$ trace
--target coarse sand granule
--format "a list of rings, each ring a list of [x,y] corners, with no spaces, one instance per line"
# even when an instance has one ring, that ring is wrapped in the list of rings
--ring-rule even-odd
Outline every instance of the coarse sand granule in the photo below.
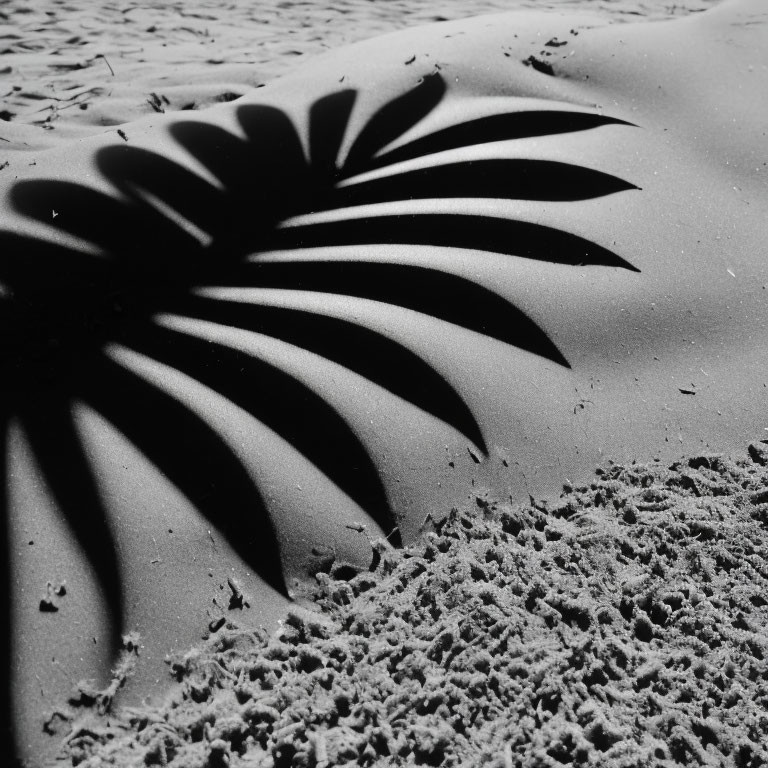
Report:
[[[275,637],[225,625],[201,647],[170,662],[179,684],[163,707],[96,714],[94,705],[75,714],[74,727],[66,742],[67,759],[83,768],[144,765],[262,767],[356,765],[511,766],[766,766],[768,757],[768,445],[754,443],[744,461],[702,456],[667,467],[659,463],[604,466],[589,487],[566,488],[557,503],[513,507],[478,495],[475,508],[451,512],[442,522],[427,521],[420,541],[399,551],[374,542],[368,571],[337,562],[316,575],[315,609],[292,609]]]

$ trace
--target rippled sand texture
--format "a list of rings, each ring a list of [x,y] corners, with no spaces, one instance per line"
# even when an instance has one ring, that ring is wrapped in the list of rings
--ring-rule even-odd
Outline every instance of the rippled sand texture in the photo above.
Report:
[[[0,118],[10,124],[0,123],[0,150],[42,148],[70,138],[93,134],[104,127],[117,125],[150,113],[198,109],[232,99],[287,72],[305,58],[369,37],[422,24],[521,8],[599,11],[612,21],[632,21],[638,18],[666,18],[707,9],[715,0],[684,0],[677,2],[639,2],[635,0],[468,0],[436,4],[430,0],[399,0],[376,3],[372,0],[343,0],[333,3],[262,0],[234,0],[227,2],[112,3],[71,0],[48,0],[38,3],[16,0],[0,5]]]

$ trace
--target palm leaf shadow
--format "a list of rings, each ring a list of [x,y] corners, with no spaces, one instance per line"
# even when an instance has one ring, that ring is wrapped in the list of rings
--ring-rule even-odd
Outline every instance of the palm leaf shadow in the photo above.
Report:
[[[422,79],[415,87],[384,105],[369,119],[352,144],[344,165],[347,173],[353,173],[357,170],[369,167],[372,160],[379,151],[404,134],[434,110],[443,99],[447,90],[444,79],[436,72]],[[466,144],[475,143],[471,141]]]
[[[129,370],[106,357],[83,388],[84,399],[126,435],[186,495],[193,504],[220,532],[245,561],[257,563],[259,575],[271,586],[283,594],[287,591],[278,554],[277,539],[265,506],[248,472],[231,448],[205,420],[188,407],[141,377],[127,375]]]
[[[202,343],[196,336],[155,325],[136,330],[128,342],[133,349],[187,374],[237,405],[279,434],[304,455],[312,458],[314,464],[330,479],[345,490],[352,499],[369,512],[384,529],[390,524],[384,489],[368,453],[350,430],[340,428],[338,414],[312,390],[280,369],[242,351],[217,343]]]
[[[527,136],[563,133],[626,123],[603,115],[557,110],[501,114],[469,120],[391,147],[444,99],[446,87],[440,76],[431,76],[372,115],[340,159],[356,99],[355,91],[343,90],[317,100],[309,110],[308,159],[297,128],[283,110],[251,104],[236,111],[244,139],[215,125],[186,121],[172,125],[172,136],[217,183],[155,152],[122,144],[98,151],[98,168],[114,189],[112,196],[74,183],[52,180],[18,182],[11,193],[15,209],[30,218],[53,226],[93,245],[97,254],[40,239],[0,231],[0,321],[7,328],[0,345],[10,375],[0,384],[8,417],[20,420],[64,517],[78,537],[107,598],[116,609],[115,637],[120,627],[120,574],[105,562],[114,546],[93,477],[71,421],[72,403],[84,402],[122,432],[200,511],[269,584],[285,593],[277,534],[247,468],[218,432],[179,398],[114,359],[106,350],[115,344],[185,374],[242,409],[280,435],[390,533],[397,524],[380,477],[363,441],[347,420],[304,382],[229,342],[232,328],[269,336],[339,365],[449,425],[485,452],[482,430],[463,398],[438,371],[400,341],[349,320],[305,308],[274,307],[247,290],[262,288],[350,296],[416,311],[568,367],[568,361],[540,326],[501,296],[472,281],[441,270],[385,261],[337,261],[314,257],[310,250],[335,246],[398,243],[468,249],[570,266],[583,264],[637,271],[627,261],[596,243],[558,229],[497,216],[439,213],[379,214],[359,206],[405,200],[468,197],[558,201],[591,199],[636,188],[605,173],[563,163],[493,158],[493,143]],[[490,157],[473,163],[441,161],[443,150],[488,144]],[[301,260],[274,261],[262,254],[303,248]],[[415,158],[427,166],[402,172],[396,164]],[[319,212],[326,218],[316,221],[290,219]],[[197,330],[189,331],[171,321],[176,316]],[[370,171],[384,172],[379,178],[356,178]],[[217,341],[205,337],[213,327]]]
[[[110,610],[109,642],[113,648],[119,645],[122,627],[114,618],[122,616],[123,598],[117,564],[117,549],[109,526],[92,471],[75,427],[71,403],[51,398],[44,402],[38,401],[18,414],[42,473],[59,508],[65,511],[70,529],[87,556]]]

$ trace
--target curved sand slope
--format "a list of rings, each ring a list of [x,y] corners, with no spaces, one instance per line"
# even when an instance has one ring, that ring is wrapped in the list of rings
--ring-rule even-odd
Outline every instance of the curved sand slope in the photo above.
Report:
[[[168,650],[187,646],[231,607],[247,621],[272,623],[284,608],[294,581],[330,557],[367,562],[370,536],[388,535],[391,543],[411,540],[426,518],[484,490],[518,499],[554,496],[563,482],[584,480],[602,459],[669,458],[704,449],[727,453],[763,431],[767,322],[764,257],[767,12],[753,0],[674,22],[607,27],[590,17],[531,14],[490,16],[400,33],[331,53],[295,75],[195,118],[157,115],[66,149],[16,156],[2,176],[3,231],[0,237],[4,359],[12,361],[3,380],[10,588],[12,695],[21,754],[40,756],[40,722],[80,677],[106,676],[123,631],[138,630],[143,648],[127,701],[153,690]]]

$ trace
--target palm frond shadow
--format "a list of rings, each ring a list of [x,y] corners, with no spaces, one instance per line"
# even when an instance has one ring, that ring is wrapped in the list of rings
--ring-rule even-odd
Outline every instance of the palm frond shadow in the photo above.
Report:
[[[586,130],[623,121],[599,115],[566,111],[509,113],[471,120],[387,149],[440,104],[446,89],[441,77],[432,75],[373,115],[339,161],[357,94],[348,89],[320,99],[310,108],[307,158],[297,128],[283,111],[269,106],[242,106],[236,114],[245,139],[214,125],[191,121],[175,123],[171,134],[218,184],[159,154],[127,144],[99,150],[97,166],[116,191],[110,196],[78,184],[54,179],[18,182],[11,193],[16,211],[47,225],[56,209],[55,227],[92,244],[99,254],[9,232],[0,232],[0,352],[8,365],[1,386],[6,418],[15,418],[27,436],[59,508],[79,540],[115,613],[114,641],[120,633],[121,588],[104,506],[72,420],[73,404],[86,403],[129,438],[229,541],[267,583],[285,593],[277,536],[264,503],[242,460],[205,417],[109,354],[109,348],[122,347],[177,370],[215,391],[279,434],[390,533],[397,526],[381,478],[363,442],[344,417],[310,387],[259,356],[158,323],[157,315],[171,315],[270,336],[338,364],[446,423],[485,451],[483,433],[467,404],[447,379],[405,345],[355,322],[315,311],[219,297],[210,288],[267,288],[351,296],[406,308],[484,335],[567,367],[567,360],[538,325],[504,298],[469,280],[435,269],[388,262],[338,261],[308,258],[280,263],[259,258],[262,252],[312,247],[398,243],[472,249],[567,265],[584,264],[631,270],[635,267],[604,247],[564,231],[508,218],[463,214],[355,214],[355,206],[415,198],[479,197],[558,201],[588,199],[633,189],[633,185],[601,172],[562,163],[527,160],[486,159],[480,162],[431,162],[425,168],[357,182],[359,174],[454,148],[538,135]],[[331,220],[295,224],[289,218],[322,210]]]

